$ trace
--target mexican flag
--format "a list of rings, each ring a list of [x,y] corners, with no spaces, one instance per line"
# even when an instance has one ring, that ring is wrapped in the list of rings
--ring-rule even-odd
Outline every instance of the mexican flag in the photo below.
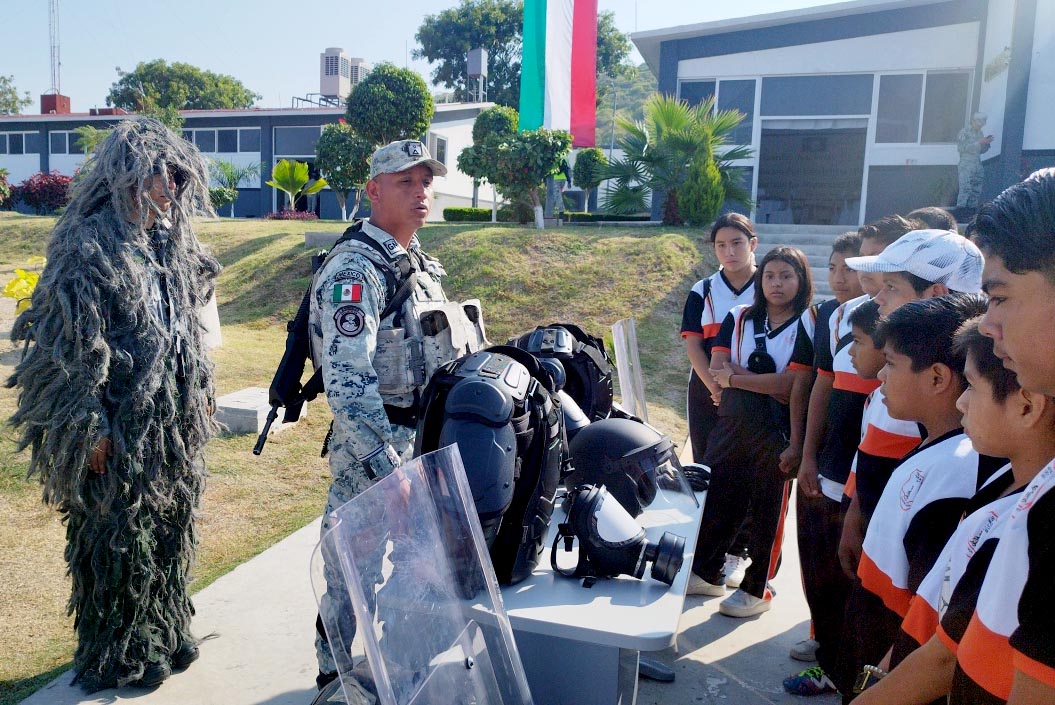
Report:
[[[596,72],[597,0],[524,0],[523,45],[519,124],[520,130],[533,130],[541,127],[570,131],[575,147],[595,146],[596,106]]]

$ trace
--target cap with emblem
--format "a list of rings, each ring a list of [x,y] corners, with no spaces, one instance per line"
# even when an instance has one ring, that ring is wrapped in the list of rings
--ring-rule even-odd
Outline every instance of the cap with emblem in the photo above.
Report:
[[[846,265],[853,270],[864,272],[908,272],[928,282],[944,284],[949,290],[964,293],[978,293],[981,289],[982,270],[984,262],[982,253],[973,243],[962,236],[950,231],[938,230],[920,230],[906,233],[878,255],[846,258]]]
[[[402,140],[390,143],[376,150],[373,154],[371,159],[370,178],[372,179],[381,174],[399,173],[419,165],[429,166],[434,176],[443,176],[447,174],[447,168],[440,162],[433,159],[422,142],[415,140]]]

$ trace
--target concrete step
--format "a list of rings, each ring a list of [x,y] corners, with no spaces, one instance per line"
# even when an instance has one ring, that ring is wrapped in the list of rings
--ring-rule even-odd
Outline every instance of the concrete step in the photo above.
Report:
[[[759,235],[775,233],[784,234],[800,234],[807,235],[814,234],[837,235],[850,230],[856,230],[857,226],[843,225],[811,225],[777,224],[756,223],[754,226],[755,230]]]
[[[811,262],[823,262],[826,267],[831,251],[831,244],[798,244],[791,242],[773,242],[760,240],[756,248],[756,259],[760,260],[764,254],[779,246],[787,246],[794,247],[804,252]]]

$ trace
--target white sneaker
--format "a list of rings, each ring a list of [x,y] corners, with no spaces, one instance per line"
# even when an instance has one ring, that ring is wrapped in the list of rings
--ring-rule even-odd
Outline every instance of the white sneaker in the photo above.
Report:
[[[800,641],[791,647],[789,653],[790,657],[796,660],[806,662],[813,662],[817,660],[816,655],[819,645],[815,639],[809,638]]]
[[[713,584],[707,581],[693,573],[690,574],[687,586],[686,594],[692,596],[724,596],[727,592],[725,583]]]
[[[731,588],[739,588],[745,574],[746,569],[753,563],[749,557],[745,557],[726,554],[726,560],[724,569],[725,581],[726,585]]]
[[[756,597],[738,589],[719,604],[719,613],[732,617],[743,618],[758,615],[771,609],[771,600]]]

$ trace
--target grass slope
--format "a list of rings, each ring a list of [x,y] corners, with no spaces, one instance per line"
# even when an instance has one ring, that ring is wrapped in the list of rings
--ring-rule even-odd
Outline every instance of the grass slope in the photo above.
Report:
[[[445,287],[451,298],[481,298],[490,340],[497,343],[540,324],[569,320],[611,341],[610,325],[621,318],[635,318],[651,421],[678,440],[685,438],[684,393],[687,366],[678,333],[682,306],[689,287],[715,264],[703,231],[683,228],[569,228],[545,230],[472,225],[431,225],[420,232],[423,247],[443,261],[449,275]],[[201,588],[316,517],[323,506],[330,472],[318,452],[329,421],[328,409],[316,402],[302,424],[271,439],[262,457],[250,454],[255,437],[231,435],[217,439],[208,447],[209,479],[200,521],[201,539],[194,591]],[[36,481],[25,479],[26,456],[14,452],[14,433],[6,426],[0,427],[0,595],[0,618],[5,638],[0,645],[0,705],[12,705],[55,677],[68,663],[74,644],[71,619],[64,615],[69,587],[63,560],[64,529],[56,513],[41,504]],[[214,354],[220,395],[249,386],[267,386],[284,347],[284,320],[292,316],[309,281],[309,249],[304,246],[304,231],[341,230],[347,225],[337,222],[222,221],[202,221],[197,232],[225,266],[217,288],[224,343]],[[0,212],[0,284],[33,254],[42,254],[54,219]],[[7,378],[20,353],[6,338],[14,305],[10,299],[0,300],[0,378]],[[16,401],[13,391],[0,388],[0,419],[9,417]]]

